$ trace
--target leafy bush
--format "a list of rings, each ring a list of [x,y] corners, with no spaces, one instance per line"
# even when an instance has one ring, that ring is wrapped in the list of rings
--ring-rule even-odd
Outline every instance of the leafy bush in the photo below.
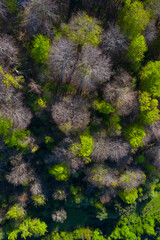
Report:
[[[142,2],[138,1],[135,1],[131,2],[131,0],[127,0],[121,13],[120,18],[120,24],[122,28],[128,35],[131,39],[134,39],[137,35],[142,33],[147,25],[149,23],[150,17],[149,11],[145,10]]]
[[[36,35],[36,36],[32,42],[31,57],[36,61],[34,62],[39,63],[43,64],[46,60],[47,58],[50,45],[50,39],[45,36],[44,36],[40,34]]]
[[[124,135],[128,141],[129,141],[131,146],[134,147],[138,147],[143,145],[143,140],[145,136],[146,136],[144,127],[137,123],[133,123],[135,124],[132,124],[126,127],[124,131]]]
[[[160,97],[160,61],[154,61],[156,62],[149,61],[146,66],[142,68],[140,75],[140,85],[143,90],[144,91],[148,92],[154,97]]]
[[[8,219],[12,219],[16,220],[23,219],[25,217],[26,213],[24,209],[19,204],[15,204],[14,206],[10,208],[10,209],[6,214],[6,218]]]
[[[67,181],[69,178],[69,172],[67,166],[65,164],[61,164],[61,163],[59,164],[54,165],[56,166],[50,167],[49,168],[49,173],[54,176],[56,180],[61,181]]]
[[[140,116],[140,120],[143,124],[147,124],[151,125],[160,119],[159,111],[158,106],[158,100],[156,99],[151,99],[151,98],[150,94],[146,92],[142,92],[140,95],[139,104],[140,102],[140,110],[141,112],[139,118]]]
[[[141,62],[144,57],[144,54],[147,50],[148,49],[146,45],[145,39],[143,35],[139,35],[135,37],[132,41],[129,47],[127,55],[128,58],[132,64],[131,68],[132,67],[136,72],[139,69],[140,65]]]
[[[101,36],[100,36],[102,32],[102,28],[100,27],[99,22],[97,19],[90,17],[85,13],[83,12],[84,13],[79,13],[78,16],[72,18],[68,26],[64,25],[62,25],[62,32],[63,32],[67,33],[67,37],[78,45],[90,44],[94,46],[98,46],[101,40]]]
[[[111,105],[110,103],[106,103],[105,101],[101,100],[95,100],[94,103],[94,108],[100,112],[101,113],[105,114],[109,114],[115,112],[115,110]]]
[[[125,190],[126,191],[122,190],[119,190],[118,193],[119,197],[126,203],[128,204],[132,204],[138,197],[138,193],[137,189],[132,189],[134,190],[127,190],[129,191]]]

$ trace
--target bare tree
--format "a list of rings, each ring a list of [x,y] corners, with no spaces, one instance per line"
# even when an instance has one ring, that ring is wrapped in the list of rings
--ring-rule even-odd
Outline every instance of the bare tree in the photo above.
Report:
[[[155,40],[157,36],[157,32],[155,20],[151,20],[153,21],[150,21],[146,28],[144,33],[143,34],[145,38],[146,42],[148,46],[152,44],[151,43]]]
[[[134,189],[138,187],[139,185],[144,183],[146,179],[146,177],[144,173],[139,169],[128,169],[130,170],[126,170],[120,177],[118,181],[119,185],[119,187],[120,187],[125,190]]]
[[[126,116],[132,113],[132,112],[137,113],[138,108],[137,93],[137,92],[128,87],[122,87],[116,82],[114,81],[110,83],[107,83],[104,89],[104,98],[106,101],[111,103],[113,107],[117,110],[119,115],[122,116]]]
[[[7,11],[7,9],[6,8],[3,0],[0,0],[0,16],[2,19],[6,19]]]
[[[59,209],[61,210],[58,210],[52,213],[52,217],[53,221],[63,223],[67,218],[67,212],[63,209]]]
[[[109,28],[105,34],[104,34],[102,43],[101,44],[102,50],[106,55],[111,57],[114,61],[118,59],[119,60],[123,58],[128,48],[128,44],[125,38],[124,37],[123,32],[122,34],[118,25],[111,24],[110,23]]]
[[[86,175],[87,181],[88,181],[92,184],[97,187],[105,186],[106,187],[112,187],[112,186],[116,187],[118,185],[118,181],[117,174],[118,176],[118,171],[115,170],[105,166],[106,165],[99,164],[101,165],[97,164],[87,170],[86,171]]]
[[[7,87],[1,79],[0,80],[0,90],[1,88],[0,95],[0,112],[5,116],[12,119],[14,123],[14,126],[19,129],[23,129],[27,128],[30,123],[32,118],[32,114],[29,108],[25,106],[23,99],[23,95],[22,94],[19,90],[14,88],[13,86]]]
[[[33,172],[31,168],[29,163],[25,163],[21,154],[19,157],[18,155],[18,159],[16,158],[18,161],[12,160],[11,162],[13,166],[10,173],[7,176],[6,174],[6,179],[7,179],[9,183],[11,183],[16,186],[21,185],[23,185],[32,181],[33,177]]]
[[[31,0],[25,7],[24,25],[30,35],[33,35],[39,33],[47,35],[49,37],[53,35],[54,25],[60,21],[60,20],[65,19],[68,13],[69,3],[69,1],[67,0],[60,1],[56,0]]]
[[[68,133],[72,131],[79,130],[81,131],[85,129],[85,127],[89,124],[90,120],[90,114],[88,111],[88,103],[83,99],[78,96],[70,96],[66,97],[63,97],[65,98],[59,100],[52,105],[52,107],[51,111],[53,120],[57,123],[61,130],[63,130],[66,134],[68,131]]]
[[[105,57],[107,56],[102,54],[101,50],[95,47],[89,46],[91,45],[87,45],[82,48],[81,56],[80,54],[78,65],[77,63],[77,65],[72,78],[72,83],[78,88],[84,91],[88,92],[93,91],[99,86],[103,83],[109,81],[112,74],[111,67],[110,59]]]
[[[17,57],[19,52],[18,48],[15,44],[14,40],[13,40],[12,36],[5,34],[1,34],[0,37],[0,65],[5,69],[9,67],[13,64],[17,65],[16,64],[18,63],[18,59]]]
[[[53,76],[53,78],[56,78],[61,83],[65,83],[71,79],[72,74],[74,70],[75,64],[77,60],[77,56],[75,45],[70,41],[63,38],[56,42],[53,42],[50,48],[49,53],[49,59],[48,63],[50,68],[51,73]]]

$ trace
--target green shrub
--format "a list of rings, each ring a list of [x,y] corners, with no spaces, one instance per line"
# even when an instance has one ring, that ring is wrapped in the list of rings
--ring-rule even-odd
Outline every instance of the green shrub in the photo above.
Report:
[[[50,39],[45,36],[44,36],[40,34],[36,35],[36,36],[32,42],[31,57],[36,61],[34,62],[39,63],[43,64],[46,61],[48,54],[50,43]]]
[[[101,100],[95,100],[94,103],[94,108],[101,113],[105,114],[109,114],[115,112],[115,110],[111,105],[110,103],[106,103],[105,101]]]
[[[85,13],[83,12],[84,13],[79,13],[78,16],[72,18],[71,21],[68,26],[64,24],[62,26],[62,33],[67,36],[70,40],[74,42],[78,45],[90,44],[94,46],[98,46],[101,40],[101,37],[102,29],[99,24],[99,22],[97,19],[90,17]]]
[[[132,40],[128,50],[127,56],[129,60],[132,64],[131,66],[133,69],[133,70],[137,71],[139,68],[141,64],[142,59],[144,58],[144,54],[147,50],[148,49],[146,44],[145,39],[143,35],[139,35],[137,36]]]
[[[66,164],[61,163],[59,164],[54,165],[56,166],[50,167],[49,168],[49,173],[54,176],[56,180],[61,181],[67,181],[69,179],[69,175],[70,175],[67,167]]]
[[[8,219],[12,219],[17,220],[22,218],[23,219],[25,217],[26,213],[24,209],[20,206],[18,205],[20,204],[15,204],[14,206],[10,208],[10,209],[6,214],[6,218]]]
[[[142,2],[138,1],[135,1],[131,2],[131,0],[126,0],[126,2],[122,11],[120,15],[120,21],[119,21],[122,28],[128,35],[131,39],[133,39],[138,36],[137,35],[142,33],[145,29],[150,20],[150,16],[149,11],[145,10]]]
[[[46,200],[44,196],[45,195],[39,194],[38,195],[34,195],[31,197],[34,202],[34,205],[37,206],[41,206],[42,204],[42,206],[46,204]]]
[[[134,190],[124,190],[126,191],[122,190],[119,190],[118,193],[119,197],[126,203],[128,204],[132,204],[134,201],[135,203],[135,201],[138,197],[138,193],[137,189],[132,189]]]
[[[4,0],[4,2],[6,6],[10,13],[12,13],[12,14],[17,12],[18,10],[18,2],[17,4],[16,0]]]
[[[142,68],[142,70],[140,74],[140,85],[142,90],[148,92],[154,97],[160,97],[160,61],[154,61],[156,62],[149,61],[146,66]]]
[[[159,111],[158,106],[158,100],[156,99],[152,99],[149,93],[145,92],[142,92],[140,95],[139,104],[140,102],[140,113],[141,111],[139,118],[140,116],[140,120],[143,124],[147,124],[151,125],[160,119]]]
[[[129,141],[131,146],[134,147],[138,147],[143,145],[143,138],[146,136],[144,127],[137,123],[133,123],[135,124],[132,124],[126,127],[124,131],[124,135],[128,141]]]

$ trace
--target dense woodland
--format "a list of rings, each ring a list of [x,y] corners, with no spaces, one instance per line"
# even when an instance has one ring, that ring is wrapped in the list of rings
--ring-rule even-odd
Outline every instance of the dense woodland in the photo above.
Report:
[[[160,0],[0,0],[0,240],[18,240],[22,239],[55,240],[160,240],[160,113],[159,109],[160,95]]]

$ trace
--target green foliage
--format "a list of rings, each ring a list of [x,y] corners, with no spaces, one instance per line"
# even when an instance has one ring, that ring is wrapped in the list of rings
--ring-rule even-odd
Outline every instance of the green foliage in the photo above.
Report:
[[[142,92],[140,95],[139,104],[140,102],[140,110],[141,112],[139,118],[140,116],[140,120],[143,124],[147,124],[151,125],[160,119],[159,111],[158,106],[158,100],[156,99],[152,99],[149,93],[145,92]]]
[[[103,206],[104,205],[98,202],[94,205],[96,208],[96,218],[97,218],[101,221],[102,221],[108,218],[108,214],[105,207]]]
[[[143,35],[137,35],[132,41],[129,47],[127,55],[128,58],[132,64],[132,66],[130,66],[134,69],[133,70],[137,71],[139,68],[141,64],[140,64],[143,58],[144,58],[144,54],[147,50],[148,49],[146,44],[145,39]]]
[[[7,73],[4,72],[1,66],[0,67],[0,76],[4,79],[2,80],[7,87],[14,86],[16,88],[22,88],[21,83],[25,82],[24,81],[24,77],[23,76],[19,76],[13,77],[11,74]]]
[[[49,173],[54,176],[56,180],[61,181],[67,181],[69,179],[69,175],[70,175],[67,167],[66,164],[61,163],[59,164],[54,165],[56,166],[49,167]]]
[[[31,197],[34,202],[34,205],[37,206],[41,206],[42,204],[42,206],[46,204],[46,200],[44,196],[45,195],[39,194],[38,195],[34,195]]]
[[[137,123],[133,123],[135,124],[132,124],[126,127],[124,131],[124,135],[128,141],[129,141],[131,146],[134,147],[138,147],[143,145],[143,138],[146,136],[144,127]]]
[[[145,157],[142,155],[138,155],[137,157],[136,155],[135,161],[139,164],[143,164],[145,161]]]
[[[138,36],[137,35],[142,33],[149,22],[150,18],[150,16],[149,11],[145,10],[142,2],[138,1],[133,1],[131,4],[131,0],[127,0],[122,11],[120,15],[120,24],[122,28],[132,40],[133,39]]]
[[[42,99],[43,98],[38,98],[38,99],[37,103],[40,108],[45,108],[46,106],[46,100]]]
[[[19,149],[23,150],[27,150],[29,146],[29,144],[26,140],[26,137],[30,135],[30,132],[28,130],[20,129],[14,129],[11,133],[7,135],[4,141],[9,147],[16,147],[18,151]]]
[[[90,44],[94,46],[98,46],[101,40],[101,38],[102,28],[101,28],[97,19],[90,17],[85,13],[84,12],[79,14],[77,14],[79,15],[73,18],[72,19],[68,26],[64,24],[62,26],[62,33],[67,36],[70,40],[74,42],[78,45],[81,45]]]
[[[20,204],[15,204],[14,206],[10,208],[10,209],[6,214],[6,218],[9,219],[13,219],[17,220],[21,218],[24,218],[26,214],[25,210],[20,206],[18,205]]]
[[[100,112],[101,113],[105,114],[109,114],[115,112],[115,110],[111,105],[110,103],[106,103],[105,101],[101,100],[95,100],[94,103],[94,108]]]
[[[79,155],[80,156],[84,158],[89,157],[93,150],[94,143],[93,140],[92,136],[88,135],[90,134],[86,132],[84,133],[81,135],[80,134],[81,145]]]
[[[160,97],[160,61],[154,61],[156,62],[149,61],[146,66],[142,68],[142,70],[140,74],[140,84],[142,90],[148,92],[154,97]]]
[[[122,191],[124,190],[119,190],[118,193],[119,197],[126,203],[128,204],[132,204],[134,201],[135,203],[135,201],[138,197],[138,193],[137,189],[132,189],[134,190],[128,190]]]
[[[50,39],[45,36],[44,36],[40,34],[36,35],[36,36],[32,42],[31,57],[36,61],[34,62],[39,63],[43,64],[46,61],[50,45]]]
[[[10,120],[12,119],[1,117],[0,118],[0,136],[6,137],[6,136],[10,134],[10,130],[12,129],[13,125],[13,121]]]
[[[10,13],[12,13],[12,14],[17,12],[18,10],[18,2],[17,4],[16,0],[4,0],[4,2],[6,6]]]
[[[21,232],[21,238],[27,239],[25,238],[30,237],[32,237],[33,233],[34,234],[38,236],[42,236],[46,234],[45,233],[47,232],[47,226],[45,222],[41,221],[39,220],[41,219],[34,219],[28,218],[24,220],[23,223],[20,224],[19,228],[19,232]]]
[[[19,230],[17,229],[13,230],[8,236],[8,240],[16,240],[18,236],[19,232]]]
[[[108,239],[109,240],[113,239],[134,240],[141,240],[143,235],[146,234],[149,236],[156,236],[155,228],[160,222],[159,202],[160,198],[160,193],[158,193],[152,200],[148,202],[144,208],[143,207],[140,215],[134,212],[127,218],[122,216],[115,229],[111,234]]]
[[[82,157],[85,162],[87,163],[91,161],[89,157],[93,151],[94,141],[93,143],[93,138],[90,134],[88,130],[84,132],[82,133],[84,134],[79,135],[81,142],[81,144],[73,143],[70,149],[70,150],[80,157]]]

